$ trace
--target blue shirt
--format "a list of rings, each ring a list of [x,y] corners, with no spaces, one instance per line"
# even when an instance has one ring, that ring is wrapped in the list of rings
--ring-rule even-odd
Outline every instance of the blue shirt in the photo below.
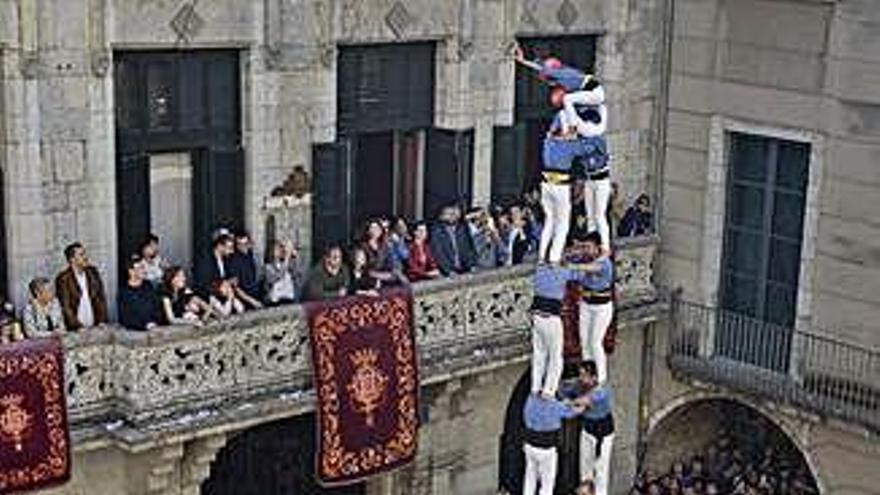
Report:
[[[595,420],[604,418],[612,413],[613,409],[613,393],[611,389],[605,386],[598,386],[586,394],[591,402],[591,406],[579,415],[584,419]],[[565,398],[573,399],[585,395],[580,385],[566,385],[561,388],[560,392]]]
[[[535,394],[530,394],[525,404],[523,413],[525,425],[529,430],[540,432],[551,432],[559,430],[562,426],[562,420],[576,417],[578,413],[575,409],[556,400],[544,398]]]
[[[573,67],[562,65],[557,68],[551,68],[546,65],[544,60],[536,62],[541,65],[540,77],[550,80],[565,88],[566,92],[571,92],[581,89],[585,81],[585,73]]]
[[[565,296],[567,282],[572,281],[583,283],[585,282],[585,274],[579,271],[555,265],[541,264],[537,266],[533,279],[533,283],[534,295],[548,299],[562,301]]]
[[[581,283],[582,287],[590,291],[599,292],[609,290],[613,282],[613,264],[609,258],[605,257],[592,261],[600,266],[600,271],[596,272],[586,273],[581,277]]]
[[[403,239],[398,239],[390,243],[390,252],[392,263],[393,270],[403,270],[409,258],[409,249],[406,243]]]
[[[566,172],[571,170],[575,158],[581,158],[585,168],[589,172],[596,172],[608,166],[607,151],[607,145],[603,136],[586,137],[580,136],[574,139],[563,139],[551,136],[546,136],[543,143],[542,156],[545,170],[561,171]]]

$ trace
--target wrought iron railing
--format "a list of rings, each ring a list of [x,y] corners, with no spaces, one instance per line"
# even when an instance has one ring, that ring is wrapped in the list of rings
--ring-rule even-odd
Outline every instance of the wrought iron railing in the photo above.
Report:
[[[700,305],[673,297],[671,307],[672,314],[668,354],[669,365],[675,371],[692,378],[723,386],[743,393],[755,395],[817,414],[859,424],[872,430],[880,430],[880,351],[844,341],[831,335],[779,326],[726,310]]]

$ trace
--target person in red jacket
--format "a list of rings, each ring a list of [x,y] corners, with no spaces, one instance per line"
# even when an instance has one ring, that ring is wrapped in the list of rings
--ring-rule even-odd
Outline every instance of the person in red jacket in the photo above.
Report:
[[[430,244],[428,241],[428,231],[427,226],[423,221],[416,224],[413,233],[413,240],[410,246],[410,254],[407,265],[407,275],[411,281],[427,280],[437,278],[441,276],[437,263],[432,254]]]

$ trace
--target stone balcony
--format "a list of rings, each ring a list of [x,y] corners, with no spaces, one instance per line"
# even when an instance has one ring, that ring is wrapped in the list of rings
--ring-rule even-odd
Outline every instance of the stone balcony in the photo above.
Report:
[[[65,337],[68,401],[75,445],[82,449],[88,444],[111,442],[122,448],[134,449],[170,436],[186,436],[203,429],[243,427],[307,411],[313,407],[309,345],[303,309],[299,305],[258,311],[203,327],[168,327],[142,333],[107,327]],[[420,353],[422,384],[429,384],[476,373],[528,358],[530,348],[528,307],[531,299],[530,266],[525,265],[417,284],[414,288],[416,338]],[[618,256],[619,323],[623,328],[659,317],[660,311],[652,270],[657,245],[656,238],[637,238],[620,242]]]

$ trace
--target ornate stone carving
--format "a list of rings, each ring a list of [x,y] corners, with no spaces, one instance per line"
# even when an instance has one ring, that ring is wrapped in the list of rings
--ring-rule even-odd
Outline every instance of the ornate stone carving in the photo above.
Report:
[[[300,199],[311,191],[311,180],[308,174],[302,165],[296,165],[292,171],[281,185],[276,187],[272,190],[270,195],[273,197],[293,196]]]
[[[393,33],[397,39],[403,39],[406,30],[415,22],[415,18],[409,11],[402,2],[398,0],[391,8],[386,15],[384,19],[386,25]]]
[[[95,77],[102,78],[107,75],[111,62],[110,53],[105,50],[97,50],[92,53],[91,58],[91,68],[92,72]]]
[[[622,241],[627,243],[618,249],[616,263],[616,277],[619,300],[628,305],[636,305],[647,302],[654,302],[657,298],[657,290],[653,283],[653,265],[656,252],[656,242],[650,238],[636,239]]]
[[[318,45],[318,63],[325,69],[329,69],[333,67],[335,63],[337,52],[337,46],[335,42],[325,42]]]
[[[109,416],[125,418],[125,427],[147,432],[181,428],[228,412],[230,402],[240,408],[252,408],[268,397],[307,397],[311,371],[305,318],[301,306],[289,306],[250,313],[201,328],[169,327],[145,333],[126,332],[112,328],[98,329],[65,337],[69,410],[74,427]],[[519,266],[422,283],[415,286],[415,330],[422,363],[422,379],[427,383],[458,371],[522,359],[528,355],[532,266]],[[651,279],[656,239],[625,240],[618,248],[618,285],[623,319],[657,298]]]
[[[186,44],[188,43],[200,32],[204,25],[204,19],[200,16],[196,10],[197,0],[193,0],[182,5],[171,21],[170,25],[177,35],[179,40]]]
[[[525,25],[534,30],[540,30],[540,24],[537,18],[537,10],[539,6],[539,0],[524,0],[521,10],[520,22]]]
[[[577,9],[571,0],[564,0],[557,11],[557,20],[563,28],[567,30],[577,21],[578,15]]]

